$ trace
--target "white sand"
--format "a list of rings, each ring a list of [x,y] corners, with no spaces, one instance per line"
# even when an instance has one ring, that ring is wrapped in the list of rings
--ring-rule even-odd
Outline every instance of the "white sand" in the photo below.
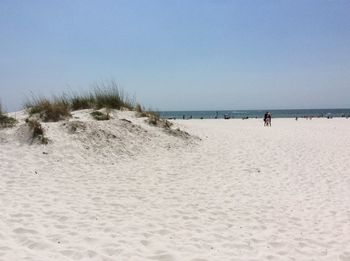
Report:
[[[52,142],[48,145],[28,145],[26,130],[22,123],[14,129],[0,130],[0,260],[158,260],[162,261],[253,260],[350,260],[350,119],[315,119],[311,120],[273,119],[271,128],[263,127],[262,120],[203,120],[175,121],[175,125],[202,139],[186,139],[169,135],[162,130],[148,125],[128,112],[114,114],[114,120],[106,122],[92,121],[86,111],[74,115],[86,124],[72,133],[64,122],[44,124],[48,135]],[[119,120],[128,118],[132,123]],[[16,117],[26,117],[20,113]]]

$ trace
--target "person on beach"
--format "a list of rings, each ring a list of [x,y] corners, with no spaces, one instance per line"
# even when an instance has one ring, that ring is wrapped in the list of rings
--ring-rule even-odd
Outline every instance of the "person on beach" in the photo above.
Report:
[[[264,122],[264,126],[267,126],[267,123],[268,113],[267,111],[264,115],[264,120],[263,118]]]
[[[264,115],[264,126],[271,126],[271,116],[270,112],[266,112]]]
[[[267,126],[270,126],[271,128],[271,120],[272,116],[271,118],[271,114],[272,113],[268,112],[267,119]]]

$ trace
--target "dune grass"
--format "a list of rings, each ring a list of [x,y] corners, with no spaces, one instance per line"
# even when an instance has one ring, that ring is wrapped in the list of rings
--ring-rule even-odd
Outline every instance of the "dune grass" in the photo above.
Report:
[[[32,99],[25,104],[30,116],[38,114],[40,119],[45,122],[54,122],[65,119],[71,116],[70,111],[70,102],[68,98],[64,96],[59,97],[55,97],[51,100],[47,98],[43,97],[32,97]]]
[[[134,106],[134,102],[126,95],[122,89],[120,89],[115,81],[110,81],[108,82],[94,83],[92,90],[84,93],[76,93],[69,96],[68,94],[68,99],[70,104],[71,110],[90,109],[94,109],[98,110],[102,108],[122,110],[121,109],[133,110]]]
[[[129,98],[118,86],[115,81],[111,81],[107,82],[95,83],[92,90],[82,93],[62,94],[64,95],[54,97],[50,99],[43,97],[37,97],[33,96],[31,100],[24,105],[28,109],[30,119],[39,119],[45,122],[54,122],[66,119],[71,117],[71,111],[86,109],[91,109],[95,110],[91,114],[92,117],[97,120],[109,120],[110,118],[109,112],[103,113],[97,110],[104,108],[108,111],[112,109],[121,110],[131,110],[136,112],[137,117],[145,117],[147,123],[154,126],[166,128],[170,128],[172,124],[168,121],[161,119],[159,113],[150,109],[146,110],[140,103],[135,104],[134,100]]]
[[[11,117],[7,116],[5,112],[2,108],[1,102],[0,104],[0,128],[9,128],[15,126],[17,122],[17,120]]]
[[[71,116],[70,112],[72,111],[84,109],[93,109],[98,110],[102,108],[122,110],[122,109],[133,110],[134,108],[134,102],[120,89],[114,81],[111,81],[106,83],[102,82],[94,85],[92,90],[84,93],[75,93],[68,95],[67,94],[49,99],[45,97],[37,97],[33,96],[25,105],[25,107],[28,111],[30,116],[37,114],[42,121],[47,122],[54,122],[65,119]]]
[[[146,113],[146,117],[148,117],[148,123],[152,125],[157,125],[160,120],[160,117],[158,113],[151,111],[147,111],[149,112],[144,112]]]
[[[69,100],[70,104],[70,108],[72,111],[85,109],[89,109],[93,107],[94,106],[95,100],[93,93],[85,93],[83,94],[74,94],[70,96]]]
[[[138,117],[145,117],[152,118],[152,122],[157,121],[160,119],[160,114],[157,112],[151,109],[146,110],[143,106],[138,103],[134,106],[134,110],[136,111]]]
[[[41,144],[48,144],[48,139],[49,138],[45,137],[45,133],[43,128],[41,124],[38,120],[31,119],[27,119],[27,121],[26,121],[32,133],[32,143],[34,140],[38,140]]]
[[[94,89],[91,95],[94,97],[94,108],[97,109],[105,108],[112,109],[118,109],[116,110],[125,109],[131,110],[134,108],[133,103],[129,97],[125,94],[123,90],[119,89],[117,85],[114,81],[108,82],[110,83],[95,84]]]
[[[89,114],[95,119],[99,121],[109,120],[110,118],[109,113],[106,113],[106,114],[99,111],[94,111]]]
[[[147,117],[147,112],[143,106],[138,103],[134,108],[135,112],[136,110],[137,117]]]
[[[147,119],[146,121],[151,125],[167,128],[170,128],[172,124],[172,123],[166,120],[161,119],[160,114],[157,112],[151,109],[147,110],[139,104],[136,104],[135,108],[134,109],[136,112],[138,117],[146,117]]]

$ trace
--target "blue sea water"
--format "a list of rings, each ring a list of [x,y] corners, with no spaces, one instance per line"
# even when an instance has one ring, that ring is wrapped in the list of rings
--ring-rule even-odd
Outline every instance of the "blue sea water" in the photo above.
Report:
[[[217,114],[217,118],[224,118],[225,116],[231,118],[239,118],[237,119],[246,118],[262,118],[267,110],[231,110],[211,111],[161,111],[160,114],[162,118],[168,118],[183,119],[183,117],[187,119],[189,118],[198,119],[202,118],[205,119],[214,119]],[[300,117],[298,118],[307,117],[350,117],[350,109],[294,109],[292,110],[269,110],[273,118],[293,118]]]

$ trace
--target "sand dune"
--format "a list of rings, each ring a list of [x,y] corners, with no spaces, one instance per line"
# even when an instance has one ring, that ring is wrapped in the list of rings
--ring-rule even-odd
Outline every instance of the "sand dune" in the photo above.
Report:
[[[219,260],[350,260],[350,119],[318,119],[310,120],[274,119],[272,128],[263,127],[262,120],[204,120],[174,121],[174,125],[192,136],[171,135],[160,128],[148,125],[142,118],[136,118],[132,112],[114,112],[110,121],[97,122],[89,117],[88,111],[79,111],[67,122],[47,123],[43,124],[50,141],[48,145],[30,144],[24,124],[25,112],[16,113],[21,122],[16,128],[0,130],[0,199],[1,203],[0,222],[0,260],[157,260],[161,261],[184,260],[194,261]]]

